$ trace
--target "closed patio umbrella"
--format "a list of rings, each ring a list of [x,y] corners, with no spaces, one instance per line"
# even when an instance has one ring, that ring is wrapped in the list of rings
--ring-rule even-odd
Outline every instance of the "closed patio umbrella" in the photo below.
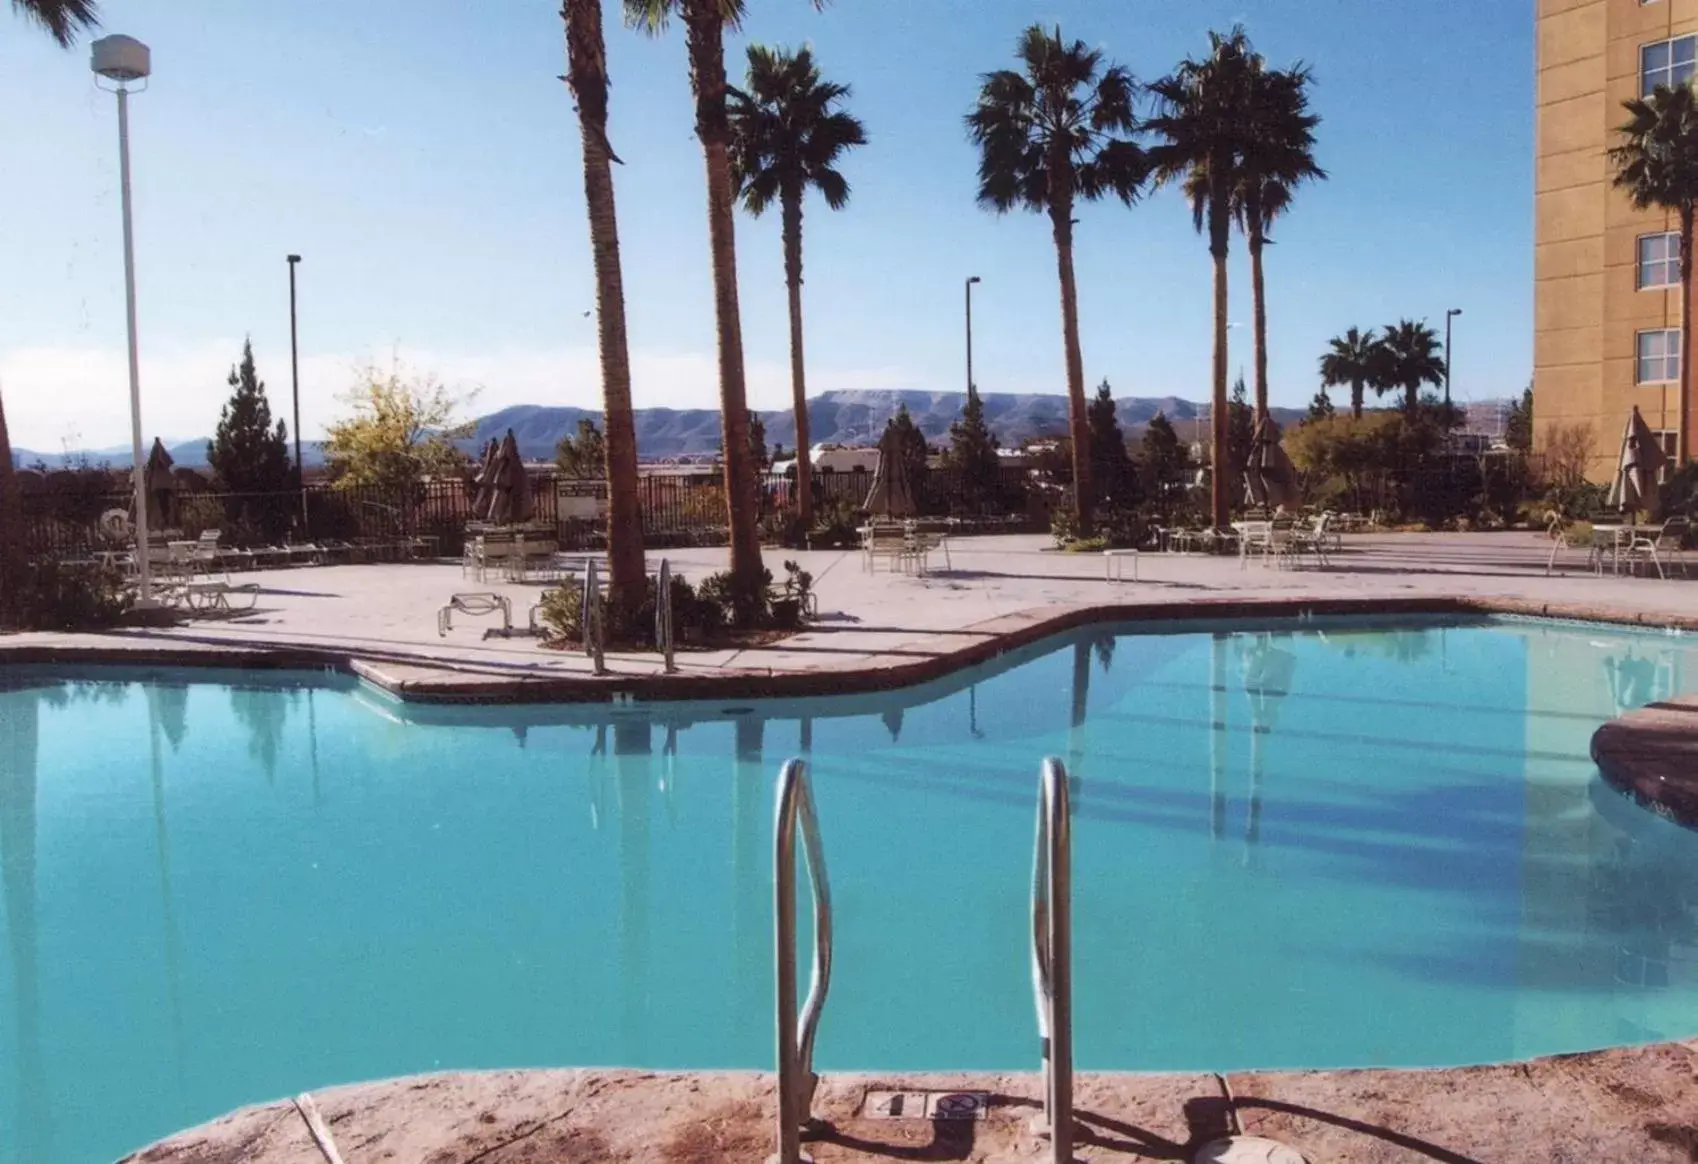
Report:
[[[1253,433],[1250,452],[1244,469],[1247,502],[1252,506],[1268,509],[1284,506],[1291,508],[1298,504],[1295,467],[1283,449],[1278,428],[1269,416],[1264,415],[1257,424]]]
[[[1627,515],[1645,510],[1654,520],[1659,501],[1657,478],[1666,461],[1660,444],[1635,405],[1631,410],[1623,436],[1618,468],[1608,499],[1609,506]]]
[[[480,466],[474,478],[475,489],[472,502],[472,511],[475,519],[480,520],[486,516],[490,507],[493,497],[496,463],[500,445],[496,439],[491,438],[484,449]]]
[[[872,515],[898,518],[914,516],[917,512],[912,483],[909,479],[906,459],[902,456],[901,441],[895,428],[888,426],[878,445],[879,458],[873,483],[863,507]]]
[[[178,525],[177,498],[178,483],[172,471],[174,463],[160,439],[156,438],[147,461],[140,470],[143,476],[143,490],[146,498],[148,527],[152,534]]]
[[[513,432],[510,428],[504,437],[496,457],[492,493],[488,514],[490,521],[500,524],[514,524],[530,521],[534,514],[534,501],[528,475]]]

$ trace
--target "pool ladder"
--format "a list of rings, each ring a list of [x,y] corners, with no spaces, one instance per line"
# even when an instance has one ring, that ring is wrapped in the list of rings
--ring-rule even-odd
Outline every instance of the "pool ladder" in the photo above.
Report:
[[[591,659],[593,675],[601,676],[608,674],[605,660],[606,638],[606,614],[599,558],[591,557],[586,562],[580,613],[583,652]],[[664,674],[676,674],[671,566],[668,559],[661,558],[656,585],[655,640],[663,658]]]
[[[785,762],[777,781],[774,855],[777,1066],[778,1070],[777,1164],[800,1164],[802,1131],[812,1122],[811,1107],[819,1080],[811,1064],[817,1028],[829,988],[832,956],[832,925],[829,883],[806,762],[795,758]],[[1038,1130],[1051,1140],[1051,1159],[1058,1163],[1072,1160],[1071,897],[1071,814],[1065,765],[1053,757],[1042,761],[1032,887],[1032,978],[1044,1067],[1045,1104]],[[797,1010],[796,906],[796,839],[799,830],[814,903],[814,950],[809,994],[799,1016]]]

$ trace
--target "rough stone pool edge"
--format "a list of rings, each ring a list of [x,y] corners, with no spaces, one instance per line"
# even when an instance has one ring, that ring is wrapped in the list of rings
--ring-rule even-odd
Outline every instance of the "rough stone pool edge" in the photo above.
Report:
[[[783,671],[766,668],[722,668],[710,674],[508,675],[395,652],[194,640],[177,644],[110,634],[99,645],[87,642],[0,644],[0,662],[285,669],[330,668],[357,676],[402,700],[430,703],[598,702],[622,695],[650,701],[858,694],[917,685],[990,660],[1053,635],[1098,622],[1206,622],[1239,618],[1356,615],[1513,615],[1698,632],[1698,616],[1587,605],[1480,596],[1430,597],[1377,597],[1222,599],[1203,598],[1161,603],[1085,602],[1030,608],[951,630],[939,630],[883,652],[874,651],[854,662]],[[974,641],[954,646],[939,645],[965,636]]]

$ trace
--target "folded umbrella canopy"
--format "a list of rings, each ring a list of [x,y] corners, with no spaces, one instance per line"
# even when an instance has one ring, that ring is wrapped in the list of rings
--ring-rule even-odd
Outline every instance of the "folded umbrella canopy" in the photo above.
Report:
[[[1608,499],[1608,505],[1625,514],[1646,511],[1654,520],[1659,503],[1658,476],[1666,462],[1660,443],[1635,405],[1631,410],[1623,436],[1618,468]]]
[[[513,524],[527,522],[534,516],[534,502],[528,474],[518,448],[514,432],[509,428],[496,455],[493,476],[493,488],[487,518],[496,524]]]
[[[146,501],[146,520],[151,535],[178,525],[177,489],[178,483],[172,471],[174,462],[160,439],[156,438],[148,459],[140,470],[143,478],[143,490]],[[134,507],[132,500],[132,520]]]
[[[1280,507],[1294,508],[1298,502],[1295,466],[1283,449],[1279,429],[1269,416],[1264,415],[1257,424],[1252,436],[1251,447],[1244,469],[1247,503],[1254,507],[1269,509]]]
[[[901,439],[894,426],[888,426],[878,445],[879,458],[872,486],[863,507],[872,515],[900,518],[914,516],[917,512],[912,483],[909,479],[907,461],[902,454]]]
[[[472,502],[472,511],[475,519],[482,520],[488,513],[493,497],[496,463],[500,447],[499,442],[492,437],[484,449],[480,465],[474,477],[475,489]]]

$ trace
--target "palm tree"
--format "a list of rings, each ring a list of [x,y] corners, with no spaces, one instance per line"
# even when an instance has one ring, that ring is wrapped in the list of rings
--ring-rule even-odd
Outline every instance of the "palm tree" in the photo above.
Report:
[[[1624,102],[1630,120],[1618,128],[1624,140],[1608,152],[1616,171],[1614,185],[1627,191],[1637,209],[1656,208],[1678,214],[1680,241],[1679,267],[1682,328],[1679,341],[1677,465],[1684,465],[1691,457],[1691,388],[1692,280],[1695,213],[1698,209],[1698,97],[1688,84],[1672,88],[1658,86],[1649,97]]]
[[[1228,449],[1227,358],[1228,279],[1227,274],[1233,192],[1239,181],[1239,169],[1250,127],[1248,112],[1251,74],[1260,65],[1243,30],[1237,26],[1228,34],[1210,33],[1211,52],[1203,59],[1186,58],[1174,72],[1149,86],[1159,110],[1145,125],[1162,139],[1149,152],[1159,184],[1180,183],[1190,203],[1196,228],[1207,233],[1213,264],[1212,443],[1211,509],[1214,526],[1224,528],[1230,516]]]
[[[1440,353],[1440,341],[1435,331],[1424,323],[1404,319],[1395,325],[1388,325],[1377,345],[1375,356],[1370,361],[1376,372],[1370,382],[1378,394],[1400,388],[1404,393],[1404,412],[1413,418],[1419,407],[1419,390],[1425,383],[1438,387],[1444,380],[1445,365]]]
[[[612,597],[618,610],[633,613],[643,601],[647,580],[638,496],[638,468],[620,252],[611,164],[615,157],[607,136],[608,82],[602,22],[602,0],[565,0],[561,15],[565,23],[567,80],[576,101],[581,132],[585,193],[595,273],[604,419],[605,472],[609,493],[608,538]]]
[[[750,44],[747,50],[748,68],[744,91],[730,92],[732,172],[746,209],[757,217],[776,200],[780,201],[790,329],[791,369],[797,445],[797,513],[804,530],[812,527],[813,507],[802,324],[802,199],[810,187],[818,190],[833,211],[846,206],[851,187],[834,165],[847,150],[866,143],[862,122],[836,106],[850,95],[849,86],[823,81],[808,47],[795,52]]]
[[[1377,380],[1381,371],[1378,339],[1374,329],[1361,330],[1353,326],[1344,335],[1331,338],[1329,351],[1320,358],[1319,368],[1323,386],[1328,387],[1349,385],[1351,392],[1351,415],[1359,419],[1363,411],[1365,389]]]
[[[1134,80],[1119,64],[1102,67],[1101,54],[1079,41],[1064,43],[1058,26],[1053,34],[1034,24],[1023,32],[1015,49],[1024,71],[1002,70],[983,75],[977,105],[966,117],[971,138],[980,149],[978,202],[999,214],[1017,207],[1049,214],[1058,259],[1072,454],[1074,505],[1081,533],[1091,526],[1090,451],[1073,258],[1074,207],[1078,201],[1094,201],[1111,194],[1130,205],[1148,172],[1146,155],[1128,136],[1138,128],[1133,110]]]
[[[1297,186],[1306,181],[1326,179],[1313,157],[1314,131],[1321,118],[1309,112],[1306,89],[1313,75],[1303,64],[1286,70],[1266,71],[1257,59],[1250,75],[1249,112],[1251,130],[1239,160],[1238,182],[1233,193],[1234,215],[1245,236],[1250,257],[1254,327],[1255,410],[1258,423],[1268,412],[1267,354],[1267,324],[1263,270],[1263,253],[1270,224],[1289,209]]]
[[[730,538],[730,570],[740,593],[751,593],[763,576],[758,524],[758,487],[749,453],[748,412],[736,272],[734,207],[735,187],[729,155],[730,141],[723,39],[726,26],[736,27],[743,13],[743,0],[623,0],[627,22],[657,36],[675,13],[685,26],[691,85],[695,100],[696,133],[703,147],[707,182],[709,239],[713,273],[719,371],[724,477]]]
[[[0,401],[0,622],[13,596],[18,569],[22,564],[22,539],[23,519],[3,401]],[[62,47],[71,48],[79,33],[99,25],[96,0],[12,0],[12,9],[25,19],[38,25]]]

